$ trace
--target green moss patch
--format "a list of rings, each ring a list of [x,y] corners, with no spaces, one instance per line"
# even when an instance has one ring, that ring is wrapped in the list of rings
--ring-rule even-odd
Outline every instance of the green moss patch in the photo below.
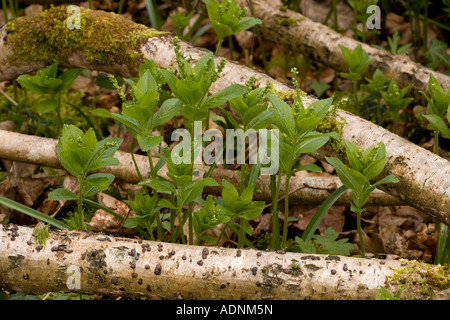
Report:
[[[15,56],[11,58],[11,63],[29,62],[33,61],[49,63],[56,60],[67,61],[67,57],[77,50],[82,51],[85,62],[101,65],[110,65],[114,63],[125,64],[135,61],[139,65],[143,60],[142,55],[139,51],[140,46],[147,38],[157,36],[163,33],[136,23],[117,14],[80,8],[80,28],[70,30],[67,25],[68,20],[73,21],[73,14],[67,13],[65,5],[60,7],[53,7],[43,13],[27,17],[22,17],[8,24],[7,28],[8,34],[7,41],[14,50]]]

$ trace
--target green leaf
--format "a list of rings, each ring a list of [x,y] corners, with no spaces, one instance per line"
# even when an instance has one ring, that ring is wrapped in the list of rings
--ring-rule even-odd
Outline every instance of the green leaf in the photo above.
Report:
[[[98,173],[88,176],[85,180],[85,182],[98,189],[102,191],[102,190],[106,190],[109,186],[114,180],[115,178],[113,174],[105,173]]]
[[[64,201],[71,200],[76,200],[78,199],[76,195],[74,194],[69,190],[63,188],[59,188],[54,190],[48,194],[48,198],[51,200],[60,200]]]
[[[323,254],[335,254],[340,255],[349,256],[351,250],[355,249],[354,245],[350,243],[347,243],[348,239],[336,240],[339,234],[330,227],[325,230],[325,237],[318,235],[313,235],[314,240],[315,244],[321,245],[319,252]]]
[[[432,114],[428,114],[430,115],[422,115],[443,134],[448,138],[450,138],[450,129],[446,124],[442,118],[441,119],[438,115]]]
[[[318,209],[308,224],[305,230],[302,235],[302,239],[307,243],[311,239],[320,223],[325,215],[328,211],[339,198],[348,188],[344,185],[337,189],[329,196],[327,198]]]
[[[148,152],[154,147],[158,145],[163,141],[163,137],[161,136],[150,136],[150,137],[138,135],[137,138],[137,140],[142,151],[147,152]]]
[[[239,194],[237,190],[231,183],[224,179],[222,181],[223,188],[222,191],[222,197],[224,201],[226,204],[232,206],[230,207],[234,207],[234,202],[238,200],[239,198]]]
[[[311,85],[309,86],[313,89],[316,96],[316,97],[320,98],[325,92],[325,91],[329,89],[331,87],[326,83],[317,81],[317,79],[314,79]]]
[[[340,159],[332,157],[326,157],[327,162],[332,165],[335,169],[341,182],[348,188],[355,190],[359,189],[362,184],[363,184],[365,179],[360,173],[345,166]],[[361,177],[355,177],[356,173]],[[360,181],[363,180],[363,183]]]
[[[208,97],[202,107],[205,108],[209,109],[217,107],[232,99],[242,95],[248,92],[250,90],[246,87],[238,84],[231,84],[233,85],[229,86],[222,90]]]
[[[263,22],[259,19],[251,17],[243,17],[245,18],[241,18],[239,22],[238,27],[234,29],[233,30],[234,33],[238,33],[244,30],[246,30],[251,28],[254,26],[262,23]]]
[[[171,202],[166,199],[161,199],[158,204],[160,207],[167,208],[175,210],[177,209]]]
[[[66,224],[47,215],[17,202],[0,195],[0,204],[1,204],[10,208],[42,221],[57,228],[62,229],[70,229]]]
[[[428,50],[423,54],[427,62],[425,66],[433,70],[437,68],[439,64],[443,65],[448,69],[450,69],[450,57],[447,53],[448,44],[435,38],[432,38]]]
[[[37,104],[36,107],[39,113],[44,114],[45,114],[54,110],[58,107],[58,103],[57,101],[53,99],[49,99]]]
[[[321,135],[317,136],[314,136],[306,138],[299,143],[296,147],[295,150],[295,154],[297,155],[315,152],[318,149],[324,145],[329,139],[329,137]]]
[[[175,188],[170,182],[157,179],[153,178],[151,178],[140,182],[139,185],[145,185],[150,187],[158,192],[173,193],[173,194],[177,193]]]
[[[364,192],[369,193],[371,192],[380,185],[382,184],[393,183],[398,183],[399,181],[399,180],[396,176],[392,175],[389,175],[378,181],[372,185]]]
[[[104,73],[99,73],[96,80],[96,85],[100,87],[101,88],[109,89],[110,90],[114,90],[116,89],[112,82],[111,81],[108,75]],[[118,86],[121,86],[125,84],[125,81],[120,77],[116,77],[117,82]]]
[[[181,110],[182,106],[180,100],[176,99],[169,99],[165,101],[164,102],[160,108],[154,115],[152,121],[152,126],[151,124],[152,129],[157,127],[165,123],[176,116]]]
[[[82,70],[77,68],[78,69],[69,69],[62,73],[58,78],[62,80],[62,84],[60,88],[59,86],[58,92],[59,91],[63,90],[71,86],[79,75],[80,75]]]

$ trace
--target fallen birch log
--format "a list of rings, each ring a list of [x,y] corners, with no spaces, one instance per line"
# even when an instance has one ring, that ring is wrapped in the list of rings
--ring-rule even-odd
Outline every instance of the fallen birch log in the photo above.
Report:
[[[447,269],[414,261],[383,260],[333,256],[261,251],[250,249],[241,250],[213,247],[194,246],[120,238],[77,231],[51,231],[45,246],[35,244],[32,228],[9,225],[0,227],[0,288],[32,294],[42,294],[48,292],[72,292],[136,298],[140,297],[176,299],[275,299],[279,300],[308,299],[375,299],[377,289],[381,286],[394,293],[402,287],[402,298],[428,299],[432,298],[449,299],[450,276]]]
[[[262,20],[261,31],[263,36],[267,39],[284,46],[294,52],[302,52],[316,61],[320,61],[338,71],[348,72],[347,67],[343,58],[339,44],[352,50],[359,45],[366,51],[369,57],[375,59],[370,65],[368,73],[372,74],[378,67],[388,78],[394,78],[401,87],[409,86],[418,98],[422,99],[419,90],[428,91],[429,73],[433,74],[445,90],[450,89],[450,77],[445,74],[432,70],[414,62],[407,55],[396,55],[360,42],[337,32],[322,23],[315,22],[301,14],[290,10],[281,10],[279,6],[274,6],[267,0],[253,0],[255,17]],[[207,16],[205,0],[195,1],[174,0],[173,2],[190,10],[194,9],[201,12]],[[236,0],[241,7],[248,7],[248,0]],[[250,15],[250,9],[247,14]]]
[[[0,30],[0,81],[13,79],[22,73],[31,72],[58,59],[66,66],[78,67],[106,72],[126,77],[136,76],[138,67],[144,57],[154,60],[156,65],[162,68],[177,67],[172,39],[170,35],[161,35],[114,14],[98,11],[82,10],[81,20],[83,27],[73,35],[69,34],[75,30],[66,30],[65,24],[69,16],[62,7],[52,9],[40,15],[20,18]],[[382,141],[386,144],[387,160],[386,168],[380,178],[390,173],[398,175],[400,182],[381,186],[380,189],[388,192],[405,203],[450,225],[450,162],[374,124],[345,111],[339,111],[336,116],[344,119],[343,137],[359,146],[364,148]],[[292,97],[294,92],[291,88],[278,82],[266,75],[232,62],[227,62],[221,75],[211,88],[212,93],[229,86],[231,82],[244,84],[252,77],[256,77],[260,85],[264,86],[269,82],[273,83],[274,88],[287,98]],[[195,63],[206,51],[182,42],[182,51]],[[306,107],[317,98],[311,96],[306,96],[302,100]],[[221,57],[216,57],[217,64]]]
[[[8,131],[0,130],[0,159],[15,161],[62,169],[56,150],[57,140],[53,139],[27,135]],[[292,203],[318,205],[322,204],[330,194],[342,185],[338,177],[331,177],[309,176],[303,177],[293,176],[290,181],[290,198]],[[100,170],[101,172],[112,173],[119,179],[131,183],[138,183],[139,179],[130,154],[119,151],[115,155],[121,163],[119,166],[107,167]],[[210,194],[221,195],[221,189],[222,179],[225,179],[239,188],[240,178],[234,170],[216,168],[213,172],[211,177],[219,183],[221,187],[205,187],[205,192]],[[401,205],[401,201],[379,190],[375,190],[371,195],[368,201],[368,205],[378,206]],[[258,191],[254,196],[258,200],[271,201],[270,180],[269,176],[260,176],[257,182]],[[135,155],[135,159],[141,173],[146,173],[150,171],[149,163],[146,156]],[[339,199],[335,205],[349,205],[351,198],[351,193],[348,189]],[[200,173],[196,179],[200,179],[209,171],[209,166],[196,165],[195,169]],[[167,170],[165,165],[158,173],[163,177],[169,179],[166,174]],[[160,158],[152,158],[154,165],[158,162]],[[284,190],[284,181],[282,181],[280,190]]]

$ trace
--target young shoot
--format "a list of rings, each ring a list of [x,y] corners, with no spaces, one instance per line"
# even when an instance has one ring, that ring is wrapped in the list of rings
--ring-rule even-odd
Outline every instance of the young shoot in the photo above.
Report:
[[[119,160],[113,157],[122,142],[120,138],[107,138],[98,142],[93,129],[91,128],[85,133],[74,125],[64,125],[62,135],[58,140],[57,151],[58,156],[61,163],[66,170],[77,179],[79,190],[77,195],[66,189],[60,188],[53,190],[49,195],[50,200],[73,200],[77,201],[77,209],[74,220],[78,229],[88,229],[85,223],[83,203],[85,198],[93,196],[99,192],[107,189],[114,179],[114,175],[105,173],[100,173],[88,174],[92,172],[108,166],[115,166],[120,164]]]
[[[357,227],[360,239],[362,257],[365,257],[365,250],[361,225],[361,213],[365,211],[364,206],[368,201],[370,193],[377,187],[382,184],[391,183],[395,183],[399,181],[394,175],[389,175],[371,185],[371,180],[377,177],[384,169],[386,162],[386,151],[385,146],[382,142],[372,146],[364,150],[357,147],[349,141],[344,140],[347,158],[351,166],[351,168],[344,164],[340,159],[333,157],[326,157],[327,162],[331,164],[335,169],[337,174],[344,186],[352,190],[352,194],[351,211],[355,212],[357,216]]]

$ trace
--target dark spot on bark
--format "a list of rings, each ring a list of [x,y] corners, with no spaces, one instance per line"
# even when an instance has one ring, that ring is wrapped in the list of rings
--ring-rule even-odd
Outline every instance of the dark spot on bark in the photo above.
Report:
[[[138,282],[139,285],[142,285],[143,284],[143,280],[141,279],[139,279]]]
[[[253,275],[256,275],[257,273],[258,268],[257,267],[253,267],[252,269],[251,267],[251,271]]]
[[[200,266],[204,265],[203,264],[203,260],[199,260],[198,262],[197,260],[197,264]]]
[[[321,267],[319,267],[313,264],[306,264],[305,267],[310,270],[315,271],[319,270]]]
[[[208,248],[204,248],[202,251],[202,259],[206,259],[209,253],[209,252]]]
[[[241,257],[241,250],[237,250],[236,255],[237,257]]]
[[[136,267],[136,263],[133,261],[131,262],[130,263],[130,267],[133,269],[137,268]]]
[[[308,256],[304,256],[299,259],[304,260],[313,260],[313,261],[315,260],[320,261],[320,257],[311,255],[306,255]]]
[[[138,276],[138,274],[133,272],[132,275],[131,273],[132,278],[137,278]]]
[[[151,291],[151,286],[149,285],[147,285],[146,290],[147,292],[151,292],[152,290]]]
[[[335,269],[331,269],[331,274],[334,275],[336,274],[336,270]]]
[[[88,268],[91,272],[96,273],[103,267],[106,267],[107,265],[105,260],[106,256],[105,252],[102,250],[93,250],[86,252],[86,259],[88,264]]]
[[[164,260],[164,256],[162,255],[160,255],[159,258],[160,260]]]
[[[117,285],[118,283],[118,278],[117,277],[113,277],[111,278],[111,282],[113,285]]]
[[[259,281],[257,281],[256,284],[257,287],[261,287],[262,283]]]
[[[225,284],[221,284],[220,287],[220,289],[225,289],[226,287],[226,285]]]
[[[257,254],[257,257],[260,257],[262,255],[261,252],[257,252],[256,256]]]
[[[335,261],[339,261],[341,260],[339,256],[336,256],[330,255],[326,257],[325,260]]]
[[[244,295],[242,295],[241,298],[241,300],[247,300],[247,297]]]
[[[154,274],[156,275],[160,275],[162,271],[162,268],[160,264],[158,263],[155,268],[154,270]]]
[[[24,275],[23,276],[24,281],[25,280],[29,280],[29,276],[30,275],[26,274]]]
[[[283,271],[283,273],[287,274],[291,274],[292,272],[293,271],[289,268],[285,268],[281,271]]]
[[[343,269],[344,271],[348,271],[348,267],[347,264],[344,264]]]
[[[385,264],[385,261],[380,261],[380,264],[383,265]]]
[[[30,241],[29,239],[27,242],[27,245],[31,245],[32,243],[31,239]]]
[[[286,252],[282,250],[277,250],[276,253],[281,254],[285,254]]]
[[[145,269],[148,270],[150,269],[150,266],[149,265],[145,265]]]
[[[184,254],[182,257],[182,260],[186,260],[187,258]]]
[[[134,257],[136,255],[136,251],[133,247],[133,250],[132,248],[128,254],[129,255]]]
[[[41,252],[39,251],[43,249],[43,246],[40,244],[36,247],[36,251],[39,252]]]
[[[108,274],[108,271],[105,269],[103,272],[105,275]]]

